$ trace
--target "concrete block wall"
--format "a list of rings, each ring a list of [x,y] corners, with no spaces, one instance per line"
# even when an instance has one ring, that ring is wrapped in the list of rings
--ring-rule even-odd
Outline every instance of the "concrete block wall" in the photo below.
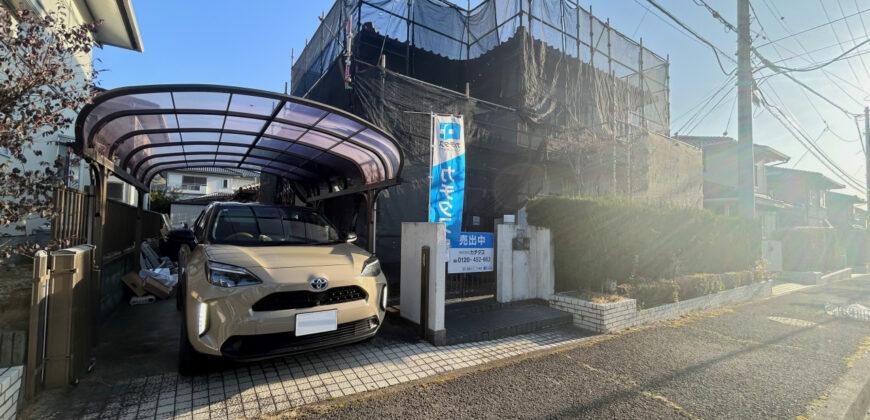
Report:
[[[12,366],[14,367],[0,368],[0,420],[14,420],[17,415],[23,382],[24,366]]]
[[[549,298],[549,306],[570,313],[574,316],[574,326],[601,333],[613,333],[634,326],[675,319],[699,311],[712,309],[745,301],[766,297],[772,294],[772,281],[765,281],[709,295],[638,311],[635,299],[628,299],[618,302],[600,304],[591,302],[565,294],[555,294]]]
[[[604,333],[615,332],[630,327],[637,313],[635,299],[628,299],[618,302],[600,304],[591,302],[564,294],[557,294],[550,297],[549,304],[552,308],[573,314],[574,320],[574,325],[592,331]]]

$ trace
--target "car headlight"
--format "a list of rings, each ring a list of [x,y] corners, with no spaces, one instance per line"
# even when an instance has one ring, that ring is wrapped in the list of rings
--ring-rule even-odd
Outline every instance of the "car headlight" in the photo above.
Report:
[[[381,270],[379,261],[377,257],[373,255],[366,260],[363,264],[361,275],[365,277],[372,277],[377,276],[381,274]]]
[[[252,285],[262,283],[262,281],[244,268],[210,261],[207,264],[207,279],[212,284],[221,287],[232,287]]]
[[[388,288],[386,284],[382,289],[382,294],[381,305],[382,309],[386,310],[387,306],[388,296]]]
[[[201,301],[198,305],[197,318],[197,330],[198,336],[204,335],[207,330],[208,326],[208,305]]]

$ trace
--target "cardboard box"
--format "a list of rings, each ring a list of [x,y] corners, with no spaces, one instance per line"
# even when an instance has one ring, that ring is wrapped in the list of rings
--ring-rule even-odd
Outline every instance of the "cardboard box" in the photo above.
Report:
[[[130,289],[136,296],[141,297],[147,293],[144,287],[144,282],[141,278],[137,273],[131,271],[122,277],[122,282],[127,285]]]
[[[170,296],[171,288],[165,285],[153,277],[150,276],[145,278],[144,285],[144,290],[151,293],[155,296],[160,299],[165,299]]]

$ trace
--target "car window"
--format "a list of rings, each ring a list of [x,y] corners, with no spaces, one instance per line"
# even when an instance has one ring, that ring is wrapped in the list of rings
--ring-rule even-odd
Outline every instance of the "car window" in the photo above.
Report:
[[[194,227],[193,232],[196,239],[201,241],[203,238],[203,234],[206,217],[206,215],[208,212],[208,208],[202,211],[199,216],[194,223]]]
[[[333,243],[340,240],[340,236],[335,228],[323,217],[314,211],[303,209],[261,206],[234,206],[217,209],[215,213],[214,220],[209,230],[209,238],[212,243],[229,243],[243,245],[311,244]]]

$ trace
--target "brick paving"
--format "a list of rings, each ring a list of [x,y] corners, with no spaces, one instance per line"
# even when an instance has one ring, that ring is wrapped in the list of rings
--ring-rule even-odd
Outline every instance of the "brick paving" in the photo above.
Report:
[[[86,393],[48,393],[35,403],[28,414],[29,418],[136,419],[232,419],[260,415],[361,392],[374,390],[460,369],[518,356],[526,353],[573,344],[583,339],[583,333],[571,328],[545,331],[484,342],[435,347],[425,342],[397,343],[381,346],[372,343],[360,344],[238,366],[234,368],[195,377],[183,377],[173,373],[136,378],[113,384],[110,396],[102,392]]]

